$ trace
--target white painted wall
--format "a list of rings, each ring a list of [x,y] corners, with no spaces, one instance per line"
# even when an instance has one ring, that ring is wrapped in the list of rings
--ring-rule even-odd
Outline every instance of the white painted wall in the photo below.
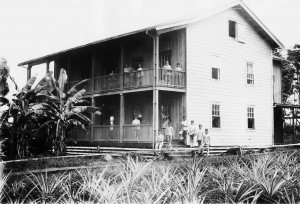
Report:
[[[195,120],[197,124],[201,123],[205,128],[209,128],[212,145],[263,145],[272,144],[273,114],[272,101],[273,103],[273,95],[271,48],[263,38],[247,23],[243,17],[232,8],[221,13],[199,22],[191,24],[187,27],[187,116],[188,120]],[[228,36],[228,20],[233,20],[242,23],[246,26],[246,34],[245,45]],[[218,102],[221,106],[221,129],[211,129],[211,102]],[[210,60],[212,55],[217,55],[221,58],[221,62],[220,81],[211,80],[211,71]],[[250,61],[254,63],[255,82],[254,86],[246,86],[246,62]],[[251,131],[247,129],[247,105],[253,105],[255,109],[255,130]]]

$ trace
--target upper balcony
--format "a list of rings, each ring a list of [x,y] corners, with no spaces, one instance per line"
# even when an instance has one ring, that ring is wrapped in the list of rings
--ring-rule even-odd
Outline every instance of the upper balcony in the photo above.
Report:
[[[145,70],[139,71],[135,71],[128,73],[124,73],[123,76],[119,74],[113,74],[94,78],[94,92],[96,93],[103,92],[107,92],[119,90],[124,89],[135,89],[147,87],[153,87],[154,83],[153,76],[153,69]],[[183,71],[167,70],[163,69],[159,69],[158,74],[157,86],[160,87],[181,88],[185,88],[185,72]],[[92,86],[93,84],[91,79],[87,84],[85,88],[88,93],[92,93]],[[70,87],[81,81],[79,80],[68,82]],[[121,86],[122,81],[123,85]]]
[[[154,46],[155,42],[153,38],[144,33],[140,33],[122,38],[102,43],[90,49],[82,50],[73,53],[60,59],[55,61],[57,68],[62,67],[67,67],[67,72],[69,75],[69,87],[84,79],[91,79],[85,88],[89,94],[113,92],[123,90],[129,90],[140,89],[150,87],[162,87],[183,90],[186,86],[186,68],[185,49],[186,51],[185,38],[186,34],[185,29],[182,29],[159,35],[158,46]],[[170,65],[167,69],[165,67],[167,60]],[[130,67],[130,71],[125,70],[124,67]],[[142,67],[142,70],[137,68]]]

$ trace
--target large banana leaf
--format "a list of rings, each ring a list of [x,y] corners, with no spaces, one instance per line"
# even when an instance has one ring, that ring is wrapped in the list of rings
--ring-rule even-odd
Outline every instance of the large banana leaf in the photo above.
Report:
[[[22,88],[21,93],[23,92],[24,93],[28,92],[30,90],[36,79],[36,76],[31,77],[27,82],[26,85]]]
[[[63,93],[65,85],[67,81],[67,75],[66,70],[62,68],[60,71],[60,73],[58,81],[58,86],[60,90],[60,97],[62,100],[63,96]]]
[[[39,93],[40,94],[37,94],[35,98],[36,102],[41,102],[39,103],[46,102],[51,102],[58,103],[61,101],[53,95],[47,95]]]
[[[85,125],[91,125],[92,123],[92,121],[86,116],[80,113],[74,113],[70,114],[67,118],[67,120],[74,119],[72,120],[76,120]]]
[[[51,73],[47,73],[45,77],[43,77],[35,87],[34,90],[35,93],[40,93],[45,95],[49,93],[52,93],[53,90],[56,89],[54,81],[51,75]]]
[[[65,111],[67,114],[72,111],[71,110],[71,109],[74,103],[78,101],[80,98],[81,100],[82,95],[85,93],[85,89],[82,89],[82,90],[78,92],[70,98],[68,100],[66,104],[65,105]]]
[[[91,102],[87,100],[83,99],[80,99],[76,101],[73,105],[74,106],[87,106],[91,105]]]
[[[67,98],[71,97],[77,93],[79,91],[83,89],[89,80],[90,79],[85,79],[81,81],[73,86],[67,93]]]
[[[101,115],[101,108],[97,107],[89,106],[76,106],[72,108],[71,112],[76,113],[80,113],[84,112],[95,113],[99,114],[99,111]]]

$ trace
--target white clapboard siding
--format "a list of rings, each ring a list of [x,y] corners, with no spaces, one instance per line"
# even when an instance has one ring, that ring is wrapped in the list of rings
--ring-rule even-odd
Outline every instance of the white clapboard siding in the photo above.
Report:
[[[272,144],[273,114],[272,101],[273,95],[271,48],[268,44],[249,24],[238,12],[233,9],[229,9],[225,11],[202,21],[191,24],[187,27],[187,116],[188,120],[195,120],[197,124],[201,123],[205,128],[209,128],[212,145],[268,145]],[[233,20],[244,25],[244,44],[228,36],[228,20]],[[211,102],[218,102],[221,106],[221,129],[211,129]],[[214,55],[220,57],[222,64],[220,74],[220,81],[211,80],[211,57]],[[247,105],[254,105],[255,125],[255,130],[251,131],[247,130]],[[246,65],[247,61],[252,62],[254,69],[254,86],[246,86]]]

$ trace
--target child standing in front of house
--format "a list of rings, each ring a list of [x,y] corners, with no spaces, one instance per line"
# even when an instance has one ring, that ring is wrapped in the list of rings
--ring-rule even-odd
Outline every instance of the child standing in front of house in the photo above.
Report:
[[[161,150],[163,145],[164,139],[164,135],[163,135],[161,130],[158,130],[158,133],[155,144],[155,149],[160,150]]]
[[[206,149],[207,157],[209,154],[210,140],[210,136],[208,132],[208,129],[205,129],[205,131],[203,135],[202,142],[201,147],[200,145],[199,151],[202,155],[203,151],[204,147]]]
[[[173,132],[173,127],[172,127],[170,122],[169,121],[165,130],[165,134],[167,142],[167,148],[171,148],[172,147],[171,143],[172,141],[174,130]]]

